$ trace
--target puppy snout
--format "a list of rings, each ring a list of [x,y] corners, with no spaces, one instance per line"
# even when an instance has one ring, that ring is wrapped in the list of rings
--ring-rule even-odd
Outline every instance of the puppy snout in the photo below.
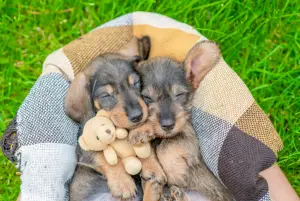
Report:
[[[160,124],[162,129],[166,131],[168,131],[172,130],[175,126],[175,120],[171,118],[162,118],[164,119],[160,119]]]
[[[143,114],[142,110],[138,108],[135,108],[133,109],[128,112],[128,117],[130,121],[136,123],[142,120]]]

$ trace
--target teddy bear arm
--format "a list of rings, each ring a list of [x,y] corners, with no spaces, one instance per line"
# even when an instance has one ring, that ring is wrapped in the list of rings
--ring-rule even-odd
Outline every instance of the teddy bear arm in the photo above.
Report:
[[[137,157],[133,156],[129,156],[131,157],[127,157],[122,160],[123,163],[125,168],[126,172],[131,175],[135,175],[139,173],[140,172],[142,168],[142,164],[140,160]]]
[[[144,144],[133,146],[133,148],[136,154],[139,158],[143,158],[144,159],[149,157],[151,153],[151,147],[150,143],[144,143]]]
[[[103,150],[103,153],[106,160],[110,165],[116,165],[118,161],[118,158],[116,153],[114,149],[110,146],[107,147],[107,148]]]

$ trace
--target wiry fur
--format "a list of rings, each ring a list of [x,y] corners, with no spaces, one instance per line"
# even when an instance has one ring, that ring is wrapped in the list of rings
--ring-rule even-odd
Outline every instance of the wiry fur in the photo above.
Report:
[[[101,174],[103,171],[102,167],[98,165],[97,157],[98,153],[96,152],[88,152],[84,151],[77,147],[78,156],[80,156],[79,161],[74,174],[72,183],[70,187],[70,201],[98,201],[102,200],[113,201],[119,200],[119,198],[113,196],[108,185],[107,179]],[[134,181],[137,185],[136,184],[137,189],[135,189],[138,194],[133,199],[133,197],[127,200],[138,201],[142,197],[141,192],[142,192],[139,178],[135,176]],[[116,170],[112,168],[112,174],[115,174],[118,179],[122,179]],[[130,179],[128,182],[132,182]],[[123,172],[121,167],[122,174]],[[128,179],[129,177],[124,178]]]
[[[94,117],[97,111],[101,109],[108,111],[114,124],[118,127],[130,129],[139,125],[147,119],[148,113],[146,105],[140,95],[140,78],[134,68],[139,61],[148,57],[150,45],[150,40],[147,36],[137,40],[133,40],[125,49],[121,49],[119,53],[108,53],[99,56],[91,61],[85,69],[77,75],[71,84],[65,99],[65,111],[67,115],[75,121],[84,125],[90,118]],[[132,200],[136,196],[142,196],[136,194],[137,188],[136,184],[138,180],[135,181],[125,170],[124,166],[120,160],[116,165],[112,166],[108,164],[104,157],[103,152],[84,151],[79,147],[77,147],[79,163],[75,171],[73,179],[70,188],[70,201],[93,201],[104,200],[127,199]],[[133,55],[129,56],[127,52],[136,52],[142,55]],[[132,48],[131,45],[138,46],[138,48]],[[129,47],[130,51],[126,51]]]
[[[201,157],[198,141],[189,119],[191,110],[191,101],[193,97],[195,88],[199,86],[200,82],[203,78],[199,76],[205,75],[217,63],[213,59],[218,59],[218,55],[207,54],[206,48],[215,48],[207,52],[214,52],[218,53],[218,48],[212,44],[202,44],[190,52],[187,57],[184,64],[180,63],[168,58],[157,58],[140,63],[137,69],[141,75],[143,84],[142,95],[149,108],[149,117],[146,123],[152,126],[153,130],[151,136],[157,138],[153,142],[157,157],[166,175],[170,194],[160,198],[163,200],[186,200],[187,198],[184,191],[196,191],[213,201],[233,201],[232,196],[229,192],[214,176],[207,168]],[[140,134],[139,140],[147,138],[140,136],[146,135],[141,131],[139,132],[133,131],[129,134],[135,135]],[[133,144],[143,143],[136,140],[137,137],[130,136]]]

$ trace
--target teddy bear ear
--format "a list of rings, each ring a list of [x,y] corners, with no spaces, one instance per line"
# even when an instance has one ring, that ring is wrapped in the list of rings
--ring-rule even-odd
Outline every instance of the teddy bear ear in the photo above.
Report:
[[[86,151],[89,151],[89,147],[88,146],[84,140],[82,136],[80,136],[78,142],[81,148]]]

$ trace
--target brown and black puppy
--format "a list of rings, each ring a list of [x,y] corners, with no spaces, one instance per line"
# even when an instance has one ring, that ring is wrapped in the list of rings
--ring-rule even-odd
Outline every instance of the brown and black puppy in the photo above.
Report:
[[[139,125],[147,119],[148,115],[147,107],[140,95],[141,85],[139,75],[134,68],[140,59],[147,59],[150,47],[150,40],[147,36],[143,38],[135,41],[132,45],[138,46],[138,51],[139,55],[130,57],[117,53],[109,53],[99,56],[91,61],[89,65],[81,72],[77,75],[70,86],[65,99],[65,111],[68,116],[83,126],[90,118],[94,117],[97,111],[101,109],[108,111],[114,124],[118,127],[130,129]],[[106,200],[113,199],[108,191],[115,197],[123,199],[130,199],[136,195],[136,185],[132,177],[126,173],[123,165],[121,161],[117,164],[112,166],[107,163],[102,152],[83,151],[78,145],[77,150],[79,163],[75,171],[73,179],[70,188],[70,201],[78,201]],[[119,51],[126,54],[129,50],[125,48]],[[103,177],[107,178],[107,183]]]
[[[131,131],[129,135],[129,139],[131,143],[136,144],[142,143],[154,137],[155,137],[154,144],[157,157],[166,175],[170,193],[169,199],[174,200],[186,200],[187,198],[184,191],[197,191],[208,198],[213,201],[232,201],[232,197],[225,187],[219,182],[207,168],[201,157],[197,138],[190,121],[191,104],[194,93],[204,76],[216,65],[220,58],[220,52],[217,45],[211,42],[206,41],[198,44],[189,52],[184,62],[180,63],[168,58],[156,58],[146,61],[140,63],[137,69],[141,76],[143,88],[141,93],[144,100],[147,104],[149,109],[149,116],[147,122],[141,127]],[[152,194],[158,192],[153,189]],[[148,167],[143,164],[143,169]],[[155,183],[152,178],[151,183]]]

